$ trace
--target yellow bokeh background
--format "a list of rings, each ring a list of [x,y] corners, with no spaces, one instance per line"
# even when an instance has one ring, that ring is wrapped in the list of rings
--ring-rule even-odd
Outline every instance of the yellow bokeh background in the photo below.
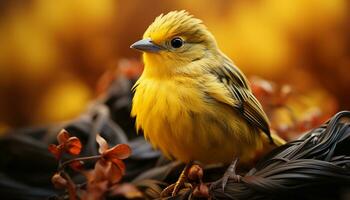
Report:
[[[33,0],[31,1],[9,1],[0,3],[0,132],[7,129],[23,126],[45,124],[70,119],[80,114],[96,96],[96,83],[104,71],[117,66],[118,60],[140,58],[139,53],[129,49],[130,45],[142,36],[143,32],[157,15],[173,10],[186,10],[203,21],[215,36],[221,49],[237,64],[248,77],[254,75],[283,84],[290,84],[297,90],[309,97],[306,101],[309,105],[327,108],[327,99],[334,99],[337,103],[337,109],[350,109],[350,77],[350,2],[345,0],[287,0],[283,1],[273,0],[219,0],[215,1],[203,0],[185,1],[187,0],[170,1],[152,0],[148,1],[134,0],[123,1],[111,0],[62,0],[58,1],[44,0]]]

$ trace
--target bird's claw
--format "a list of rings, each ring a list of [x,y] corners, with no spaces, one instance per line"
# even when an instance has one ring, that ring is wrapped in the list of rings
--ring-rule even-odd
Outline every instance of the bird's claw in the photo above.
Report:
[[[239,160],[238,156],[237,158],[235,158],[226,171],[222,179],[222,190],[224,191],[228,181],[230,179],[234,180],[236,182],[240,182],[242,177],[240,175],[236,174],[236,168]]]
[[[160,194],[161,199],[162,198],[171,196],[175,196],[179,193],[178,192],[174,193],[174,189],[176,184],[175,182],[174,184],[172,184],[168,186],[164,189],[163,190]],[[188,188],[192,189],[190,188],[194,187],[189,183],[184,183],[184,184],[180,191],[181,193],[181,190]]]
[[[176,196],[180,190],[181,189],[188,187],[192,187],[193,186],[185,181],[189,178],[187,177],[191,166],[192,166],[193,162],[192,161],[187,164],[181,173],[176,183],[174,184],[172,184],[165,188],[161,193],[161,197],[164,197],[169,196],[169,195],[171,191],[171,196]]]

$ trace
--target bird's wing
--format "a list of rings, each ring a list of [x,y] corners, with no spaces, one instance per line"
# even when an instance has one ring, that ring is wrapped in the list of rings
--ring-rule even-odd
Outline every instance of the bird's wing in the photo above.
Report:
[[[220,83],[224,85],[224,88],[228,91],[229,95],[228,99],[225,97],[218,98],[219,95],[212,95],[215,99],[231,106],[238,112],[240,112],[245,120],[254,127],[256,127],[263,131],[268,137],[271,143],[273,141],[270,133],[268,120],[266,115],[263,110],[261,105],[252,93],[246,79],[238,69],[237,69],[229,60],[225,61],[223,66],[210,69],[210,72]]]

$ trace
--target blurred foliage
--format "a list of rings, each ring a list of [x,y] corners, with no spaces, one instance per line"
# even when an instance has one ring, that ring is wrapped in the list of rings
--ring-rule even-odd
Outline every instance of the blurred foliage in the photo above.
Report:
[[[345,0],[289,0],[285,1],[271,0],[237,0],[233,1],[225,0],[163,1],[159,0],[143,1],[139,0],[119,1],[107,0],[103,1],[93,0],[64,0],[58,1],[38,0],[22,1],[0,1],[0,98],[0,131],[13,127],[61,121],[78,115],[97,94],[96,85],[103,72],[116,68],[123,58],[139,58],[140,54],[129,49],[129,45],[141,37],[148,25],[161,13],[177,9],[186,9],[204,22],[216,37],[221,48],[248,76],[256,75],[271,80],[279,84],[289,84],[302,95],[298,95],[299,103],[290,103],[297,114],[305,110],[305,106],[298,106],[301,100],[309,109],[332,114],[338,109],[350,109],[350,95],[343,95],[350,90],[350,25],[350,2]]]

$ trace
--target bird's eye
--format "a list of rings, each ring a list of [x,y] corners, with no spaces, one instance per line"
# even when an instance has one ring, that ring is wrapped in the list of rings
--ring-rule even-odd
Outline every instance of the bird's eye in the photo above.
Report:
[[[174,48],[180,48],[183,44],[184,43],[182,39],[178,37],[176,37],[172,39],[171,42],[171,46]]]

